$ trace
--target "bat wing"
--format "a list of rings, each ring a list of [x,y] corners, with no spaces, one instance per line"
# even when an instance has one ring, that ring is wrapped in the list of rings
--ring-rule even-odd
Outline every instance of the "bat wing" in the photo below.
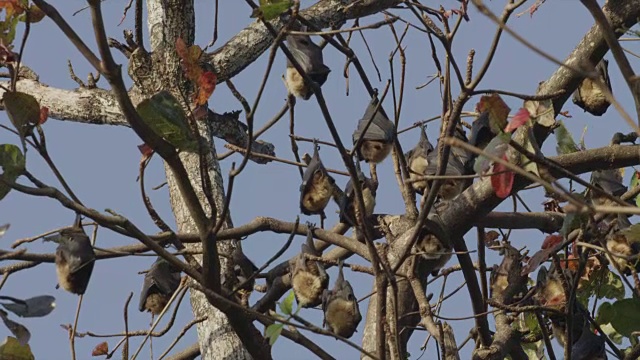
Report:
[[[426,133],[426,126],[423,126],[421,130],[421,134],[418,146],[424,151],[425,155],[431,152],[435,149],[432,143],[430,142]]]
[[[601,78],[607,86],[610,91],[612,90],[611,84],[608,72],[608,60],[604,59],[603,59],[597,64],[596,69],[599,73],[601,77]]]
[[[314,43],[308,35],[288,35],[286,40],[289,45],[289,49],[295,59],[310,78],[321,86],[326,82],[330,70],[323,62],[322,50],[318,45]],[[293,66],[289,60],[287,62],[288,66]]]
[[[623,185],[620,179],[618,170],[600,170],[592,172],[592,183],[595,185],[600,187],[604,191],[614,196],[620,196],[627,191],[627,187]]]
[[[93,268],[93,264],[95,260],[95,254],[89,238],[82,230],[74,229],[66,229],[61,232],[57,253],[64,259],[65,259],[69,269],[70,274],[74,274],[81,270],[88,270],[88,267]]]
[[[145,276],[140,296],[139,310],[144,311],[145,307],[145,303],[148,296],[154,293],[158,293],[169,296],[175,292],[179,285],[180,281],[180,273],[170,263],[159,257],[154,263]]]
[[[449,158],[444,175],[457,176],[464,175],[465,171],[464,166],[460,161],[454,154],[450,154]],[[436,152],[433,152],[428,155],[429,160],[427,168],[426,174],[431,175],[435,175],[437,171],[439,161],[438,156]]]
[[[489,119],[489,113],[486,111],[481,113],[477,119],[472,123],[471,136],[469,142],[472,145],[478,147],[489,142],[493,136],[490,126]]]
[[[353,135],[354,145],[363,132],[369,120],[373,117],[373,119],[363,136],[363,140],[373,140],[382,141],[386,143],[389,143],[393,141],[395,133],[395,126],[387,117],[382,107],[380,107],[376,113],[376,108],[378,104],[378,98],[373,97],[366,110],[363,118],[359,120],[357,128]]]
[[[303,179],[302,183],[300,187],[301,197],[302,202],[302,197],[309,189],[312,185],[314,174],[318,171],[322,171],[326,172],[326,170],[316,150],[313,156],[306,169],[303,175]]]

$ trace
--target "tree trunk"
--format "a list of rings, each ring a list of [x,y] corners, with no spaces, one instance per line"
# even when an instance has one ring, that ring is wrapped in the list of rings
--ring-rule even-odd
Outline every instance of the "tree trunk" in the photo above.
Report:
[[[193,1],[187,0],[147,0],[148,22],[151,44],[151,81],[138,83],[150,95],[162,89],[169,90],[180,100],[180,93],[190,94],[192,90],[183,76],[179,58],[175,51],[175,41],[180,36],[188,45],[194,42],[195,24]],[[225,359],[251,359],[238,337],[229,325],[226,317],[222,312],[211,306],[205,296],[199,292],[191,291],[191,304],[195,317],[208,316],[208,319],[197,325],[199,343],[202,360]],[[200,134],[206,139],[210,150],[206,156],[212,185],[213,195],[219,215],[222,209],[224,201],[223,181],[209,124],[199,123]],[[168,166],[165,166],[172,210],[174,214],[179,232],[190,232],[197,233],[196,227],[183,200],[177,187],[176,181]],[[189,175],[190,181],[200,200],[206,213],[210,214],[211,210],[203,193],[200,171],[199,155],[183,153],[180,157]],[[233,247],[238,245],[235,241],[218,242],[218,252],[229,255]],[[232,266],[225,258],[221,258],[221,276],[229,276]],[[222,229],[233,226],[228,216]],[[201,249],[201,244],[187,244],[187,247]],[[201,262],[201,255],[196,258]]]

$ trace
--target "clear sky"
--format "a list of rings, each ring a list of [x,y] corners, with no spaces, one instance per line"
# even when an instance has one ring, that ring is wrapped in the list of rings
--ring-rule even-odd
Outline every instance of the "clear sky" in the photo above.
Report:
[[[136,146],[142,143],[129,128],[88,125],[49,120],[44,126],[51,155],[69,183],[86,205],[98,210],[110,208],[128,217],[149,234],[157,231],[144,209],[136,182],[140,154]],[[147,329],[151,316],[137,312],[138,295],[143,277],[137,273],[148,268],[154,257],[130,257],[97,262],[85,297],[78,330],[105,334],[122,332],[124,328],[122,308],[129,293],[135,292],[130,309],[130,330]],[[232,221],[239,226],[258,216],[269,216],[292,222],[299,213],[298,194],[300,179],[296,167],[279,163],[260,165],[250,162],[235,184],[231,209]],[[57,308],[46,318],[18,319],[32,332],[31,347],[37,359],[61,359],[69,357],[68,333],[58,325],[73,323],[78,297],[57,289],[53,264],[44,264],[12,275],[0,293],[20,298],[49,293],[57,297]],[[510,26],[535,45],[559,59],[565,58],[594,22],[580,1],[546,2],[534,16],[511,17]],[[50,20],[46,19],[32,27],[24,58],[25,63],[38,73],[42,83],[71,90],[78,86],[70,78],[66,62],[70,58],[79,77],[85,79],[90,66]],[[427,36],[411,28],[404,42],[407,56],[406,90],[400,122],[400,128],[441,113],[441,99],[436,82],[423,89],[416,89],[436,73]],[[480,87],[534,94],[539,82],[548,78],[556,68],[554,64],[536,55],[508,35],[503,36],[492,66]],[[5,250],[15,240],[70,224],[75,215],[52,200],[32,197],[13,192],[0,202],[0,223],[11,223],[11,228],[1,241]],[[350,144],[351,135],[369,100],[360,80],[352,67],[349,96],[345,95],[345,82],[341,72],[346,58],[328,46],[324,53],[325,61],[333,70],[323,88],[327,103],[344,143]],[[597,118],[583,112],[569,101],[564,108],[574,117],[565,121],[577,141],[584,126],[588,127],[586,138],[587,148],[605,146],[614,132],[631,130],[611,107],[604,117]],[[389,29],[365,30],[365,35],[380,73],[380,82],[359,34],[353,36],[352,44],[374,86],[382,90],[390,75],[388,58],[395,45]],[[470,6],[471,23],[464,23],[455,39],[454,51],[459,63],[464,64],[469,49],[476,49],[476,69],[484,59],[496,26]],[[268,121],[285,103],[286,91],[280,77],[284,70],[285,58],[279,53],[256,118],[256,129]],[[244,1],[220,1],[219,39],[215,49],[252,21],[249,8]],[[296,104],[296,133],[302,136],[331,140],[317,102],[313,99]],[[404,208],[393,172],[391,159],[377,168],[380,179],[376,213],[401,213]],[[243,246],[247,255],[260,267],[286,241],[286,235],[260,233],[244,239]],[[74,0],[54,3],[61,13],[91,47],[95,48],[88,10],[71,16],[87,2]],[[233,79],[240,92],[252,103],[267,63],[266,54]],[[103,5],[109,36],[122,41],[122,30],[133,28],[133,13],[118,28],[125,1],[105,1]],[[213,29],[213,1],[197,1],[196,43],[203,47],[211,40]],[[275,144],[278,157],[292,160],[287,116],[260,138]],[[153,348],[156,356],[163,352],[191,317],[189,302],[184,301],[172,330],[161,339],[154,339]],[[463,289],[440,309],[443,317],[461,317],[473,315],[467,292]],[[224,84],[220,84],[208,104],[217,112],[240,110],[240,106]],[[274,359],[307,359],[308,351],[282,337],[273,348]],[[633,101],[614,61],[609,66],[615,95],[623,106],[633,113]],[[334,339],[312,336],[321,346],[338,359],[356,358],[355,350]],[[59,186],[44,163],[32,149],[27,158],[28,169],[46,183]],[[153,203],[163,218],[173,224],[166,187],[150,192]],[[517,247],[526,245],[533,251],[538,249],[544,235],[536,231],[513,233],[512,238]],[[357,298],[365,297],[372,289],[371,277],[347,271],[346,275],[354,286]],[[127,244],[134,241],[102,229],[98,234],[97,246],[104,248]],[[147,187],[158,185],[165,180],[160,158],[156,156],[147,170]],[[89,359],[92,348],[105,339],[85,337],[76,340],[78,359]],[[320,154],[327,167],[344,169],[336,149],[323,147]],[[409,347],[412,360],[418,356],[427,332],[415,332]],[[458,343],[465,339],[472,323],[453,321]],[[524,195],[535,212],[541,210],[541,191],[535,190]],[[55,245],[38,241],[27,246],[30,252],[54,252]],[[399,137],[405,150],[413,148],[419,133],[414,131]],[[321,311],[302,310],[302,316],[321,326]],[[452,276],[447,282],[445,294],[461,285],[461,276]],[[241,156],[234,155],[221,163],[225,179],[232,161],[241,162]],[[193,328],[176,348],[181,349],[195,341],[196,335]],[[299,235],[283,259],[295,254],[304,238]],[[15,136],[0,130],[0,143],[17,143]],[[327,210],[329,226],[336,222],[335,205],[332,201]],[[521,99],[505,98],[513,113],[522,105]],[[555,140],[550,138],[543,150],[548,155],[555,155]],[[417,23],[410,11],[394,10],[396,14]],[[362,19],[361,26],[381,20],[381,15]],[[503,0],[486,3],[499,14]],[[475,249],[475,234],[474,230],[467,236],[469,248]],[[313,151],[310,143],[300,143],[300,154]],[[427,289],[438,297],[441,281]],[[431,340],[425,358],[433,358],[435,349]],[[383,102],[387,112],[392,113],[391,95]],[[439,126],[434,124],[427,131],[434,140]],[[225,152],[223,140],[215,139],[218,151]],[[473,99],[464,109],[472,112],[478,99]],[[445,8],[458,7],[457,1],[445,1]],[[301,221],[319,222],[318,217],[301,217]],[[0,124],[10,124],[4,112],[0,116]],[[342,187],[348,179],[336,175],[336,180]],[[467,358],[472,346],[466,346],[461,358]],[[107,340],[112,348],[120,338],[112,338]],[[405,26],[397,21],[396,29],[401,34]],[[351,340],[360,343],[361,329]],[[336,277],[335,269],[330,269],[331,285]],[[131,341],[133,351],[140,342],[138,338]],[[395,58],[396,79],[401,67]],[[0,326],[0,338],[9,332]],[[444,52],[439,46],[438,53],[442,62]],[[97,85],[108,88],[106,81],[102,80]],[[367,301],[360,304],[364,316]],[[303,1],[301,6],[308,7],[312,1]],[[117,61],[125,63],[124,57],[118,54]],[[495,262],[497,258],[492,254],[488,260]],[[530,0],[521,10],[534,3]],[[512,208],[505,203],[503,209]]]

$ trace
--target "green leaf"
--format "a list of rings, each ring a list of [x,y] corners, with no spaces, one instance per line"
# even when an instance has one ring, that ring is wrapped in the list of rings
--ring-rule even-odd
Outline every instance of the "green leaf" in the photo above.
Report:
[[[624,286],[620,277],[615,273],[610,271],[608,267],[603,266],[593,272],[589,282],[581,282],[581,286],[578,292],[578,297],[582,303],[588,303],[591,297],[595,296],[599,299],[603,298],[619,300],[624,298],[625,292]]]
[[[638,224],[634,224],[627,228],[618,232],[623,235],[624,235],[629,243],[636,242],[640,242],[640,223],[636,223]]]
[[[558,154],[562,155],[580,151],[573,138],[571,134],[564,125],[562,120],[557,121],[558,127],[554,131],[556,137],[557,145],[556,149]]]
[[[281,323],[273,323],[266,328],[265,334],[268,339],[269,337],[269,345],[273,345],[281,333],[284,325]]]
[[[25,360],[36,360],[32,352],[29,345],[22,345],[15,337],[8,336],[4,340],[0,345],[0,359]]]
[[[630,337],[632,332],[640,331],[640,300],[638,299],[629,298],[617,301],[611,305],[614,314],[611,318],[610,321],[615,330],[626,337]]]
[[[190,130],[187,125],[187,117],[182,107],[176,98],[167,91],[163,90],[156,94],[152,97],[143,101],[138,105],[137,110],[143,120],[156,134],[160,136],[179,150],[194,152],[198,150],[197,142],[193,137]]]
[[[293,1],[289,0],[272,0],[268,1],[260,1],[260,11],[264,20],[271,20],[276,18],[282,14],[289,10],[289,8],[293,5]]]
[[[26,145],[24,141],[25,137],[32,132],[33,127],[39,122],[40,116],[40,106],[37,100],[32,95],[20,92],[5,92],[3,96],[3,100],[8,117],[18,132],[24,149],[26,152]]]
[[[522,348],[529,359],[534,359],[547,360],[546,356],[544,353],[545,346],[544,341],[540,340],[534,343],[522,343]]]
[[[560,234],[566,239],[570,233],[574,230],[579,228],[587,222],[588,218],[587,214],[579,213],[567,213],[565,217],[562,228],[561,227]]]
[[[279,303],[280,310],[281,310],[283,314],[287,315],[291,315],[293,310],[293,302],[295,298],[294,293],[293,291],[290,291],[286,298],[285,298],[283,302]]]
[[[608,302],[603,302],[599,307],[597,311],[597,314],[595,319],[597,323],[602,325],[610,323],[612,319],[615,315],[615,311],[612,306],[612,304]]]
[[[493,138],[485,148],[484,150],[486,153],[494,156],[500,158],[506,153],[511,136],[511,133],[500,133]],[[492,161],[486,157],[481,154],[475,161],[474,166],[474,170],[477,174],[481,174],[488,170],[490,165]]]
[[[3,170],[3,174],[0,174],[0,179],[5,180],[0,182],[0,200],[4,198],[7,195],[11,188],[4,181],[12,183],[25,171],[25,159],[20,150],[17,146],[10,144],[2,144],[0,147],[0,166]]]
[[[612,324],[608,323],[606,324],[600,324],[600,328],[602,329],[604,334],[608,337],[615,343],[619,345],[621,345],[623,341],[623,336],[615,330]]]

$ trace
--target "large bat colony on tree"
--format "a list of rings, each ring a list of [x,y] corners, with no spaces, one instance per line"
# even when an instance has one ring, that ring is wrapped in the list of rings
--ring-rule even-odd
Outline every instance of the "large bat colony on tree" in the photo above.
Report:
[[[73,294],[86,294],[95,264],[101,253],[96,251],[81,222],[84,215],[101,225],[138,239],[159,255],[142,280],[138,309],[158,316],[165,313],[181,284],[181,273],[184,272],[199,283],[190,286],[205,293],[210,303],[224,312],[253,358],[270,358],[270,354],[258,352],[264,348],[265,337],[274,341],[280,333],[305,345],[308,338],[282,328],[283,318],[298,320],[289,305],[283,305],[284,317],[272,316],[275,302],[289,287],[300,309],[319,307],[323,311],[323,329],[301,321],[305,326],[345,341],[359,330],[363,316],[351,283],[345,277],[345,265],[356,271],[358,266],[324,256],[327,243],[352,243],[343,247],[357,250],[373,267],[365,271],[374,274],[376,295],[369,313],[377,316],[367,320],[376,323],[377,330],[363,329],[376,335],[375,346],[366,343],[359,349],[364,357],[400,359],[410,333],[406,321],[395,317],[388,305],[401,280],[414,303],[407,308],[417,311],[420,304],[419,323],[435,337],[441,351],[456,352],[452,333],[445,333],[446,323],[435,323],[424,289],[427,279],[454,270],[446,268],[456,251],[476,312],[475,358],[527,358],[520,344],[535,342],[540,350],[545,346],[549,356],[554,357],[549,340],[552,336],[574,360],[607,359],[607,351],[617,357],[624,356],[589,309],[589,299],[600,296],[595,273],[625,282],[635,297],[624,300],[624,291],[616,297],[620,301],[634,301],[631,308],[640,310],[640,232],[628,216],[637,213],[635,194],[623,183],[623,174],[615,166],[593,168],[589,183],[570,172],[586,168],[563,162],[563,155],[588,152],[578,147],[562,123],[555,120],[554,101],[563,96],[566,89],[542,97],[513,95],[524,99],[524,106],[509,120],[510,110],[496,92],[480,98],[474,120],[466,129],[459,115],[478,83],[460,78],[462,97],[454,102],[449,93],[444,99],[450,102],[435,145],[429,141],[425,122],[413,126],[420,130],[420,140],[406,153],[402,154],[397,119],[390,119],[376,90],[369,87],[370,99],[352,134],[353,148],[347,152],[337,137],[335,145],[340,151],[351,178],[342,190],[320,157],[320,139],[313,139],[313,154],[306,162],[299,189],[299,207],[303,215],[319,215],[324,226],[326,209],[333,199],[343,231],[354,229],[351,239],[307,223],[300,254],[263,273],[237,246],[230,254],[219,254],[209,241],[211,236],[226,240],[215,215],[226,214],[223,208],[208,219],[177,156],[176,149],[205,156],[200,137],[190,120],[202,120],[207,100],[215,88],[216,74],[200,66],[200,55],[193,57],[195,47],[188,48],[182,39],[175,40],[186,78],[194,84],[189,104],[183,104],[170,91],[162,91],[140,103],[136,112],[119,79],[114,78],[115,64],[107,53],[106,38],[99,39],[102,59],[97,69],[106,75],[131,126],[146,144],[142,149],[144,161],[157,152],[177,175],[180,191],[196,224],[197,239],[202,241],[204,261],[198,263],[186,254],[186,263],[171,255],[153,239],[116,215],[110,218],[84,206],[66,186],[64,195],[59,191],[38,192],[50,188],[25,171],[24,150],[28,143],[47,159],[46,147],[40,136],[46,113],[31,95],[16,92],[15,76],[2,101],[24,147],[1,145],[0,164],[4,171],[0,180],[3,197],[10,189],[56,199],[76,213],[74,224],[44,239],[59,244],[53,257],[59,286]],[[503,199],[515,194],[527,184],[537,182],[545,187],[549,200],[544,203],[549,217],[564,218],[559,235],[550,235],[533,255],[514,247],[505,235],[500,242],[479,227],[480,246],[500,251],[502,262],[490,269],[488,290],[486,285],[480,294],[476,274],[461,236],[472,226],[446,228],[455,208],[464,206],[476,192],[482,196],[483,182],[490,184],[490,194],[479,200],[488,206],[477,210],[476,223]],[[283,77],[293,107],[294,98],[310,101],[314,95],[323,107],[322,88],[332,70],[324,63],[323,48],[308,35],[283,33],[277,44],[288,57]],[[580,73],[572,101],[586,112],[601,117],[613,102],[607,59],[573,71]],[[400,217],[396,232],[383,228],[387,216],[375,214],[376,197],[380,185],[375,166],[392,157],[408,212]],[[279,8],[282,1],[266,2],[252,14],[274,34],[278,32],[266,20],[273,17],[288,23],[286,28],[305,31],[311,26],[296,9]],[[1,305],[19,316],[46,316],[54,308],[53,298],[44,296],[24,300],[1,296],[13,302]],[[545,138],[555,129],[560,157],[554,159],[543,157],[540,147]],[[8,318],[8,313],[1,311],[0,316],[22,346],[30,339],[26,328]],[[614,330],[632,339],[631,333],[640,329],[618,318],[610,319]],[[257,286],[255,278],[266,278],[266,295],[251,306],[248,299]],[[496,309],[496,329],[492,334],[481,314],[489,304]],[[567,177],[586,188],[581,194],[565,190],[555,179]],[[12,75],[17,72],[17,55],[7,48],[3,48],[4,63]],[[616,133],[611,141],[612,152],[638,135]],[[65,22],[43,0],[33,1],[59,25]],[[372,241],[385,236],[394,253],[390,258],[377,249],[383,248]],[[250,339],[255,319],[266,325],[266,336]],[[434,23],[421,22],[444,45],[448,41]],[[219,255],[233,262],[231,274],[221,274]],[[170,133],[148,119],[156,120],[168,113]],[[184,250],[185,234],[170,235],[177,250]],[[466,0],[460,9],[446,15],[468,20]],[[341,36],[322,35],[331,45],[346,46]],[[338,264],[338,275],[331,288],[327,267]],[[31,189],[16,180],[24,174],[37,187]],[[149,206],[150,214],[165,232],[171,232]],[[593,1],[582,0],[601,24]],[[95,20],[100,8],[98,0],[89,1]],[[332,358],[324,350],[306,346],[322,358]],[[95,67],[99,59],[79,46]],[[622,162],[640,165],[640,158],[630,157]],[[537,270],[535,285],[528,286],[527,279]],[[406,342],[399,347],[388,337],[403,338]],[[619,45],[610,44],[619,63]],[[640,352],[637,345],[629,349],[629,357]],[[17,12],[34,15],[32,7]],[[484,278],[487,264],[478,265]],[[639,183],[637,172],[632,182],[637,189]],[[442,79],[450,92],[451,79]],[[290,233],[299,233],[298,221]],[[245,154],[242,169],[251,154]],[[446,358],[453,359],[459,355],[449,353]],[[361,163],[369,166],[368,176]],[[0,237],[8,227],[0,227]],[[467,221],[474,216],[461,214]],[[637,103],[640,91],[633,94]],[[415,195],[421,196],[418,208]],[[482,10],[481,1],[473,1]],[[190,107],[189,115],[181,108]]]

